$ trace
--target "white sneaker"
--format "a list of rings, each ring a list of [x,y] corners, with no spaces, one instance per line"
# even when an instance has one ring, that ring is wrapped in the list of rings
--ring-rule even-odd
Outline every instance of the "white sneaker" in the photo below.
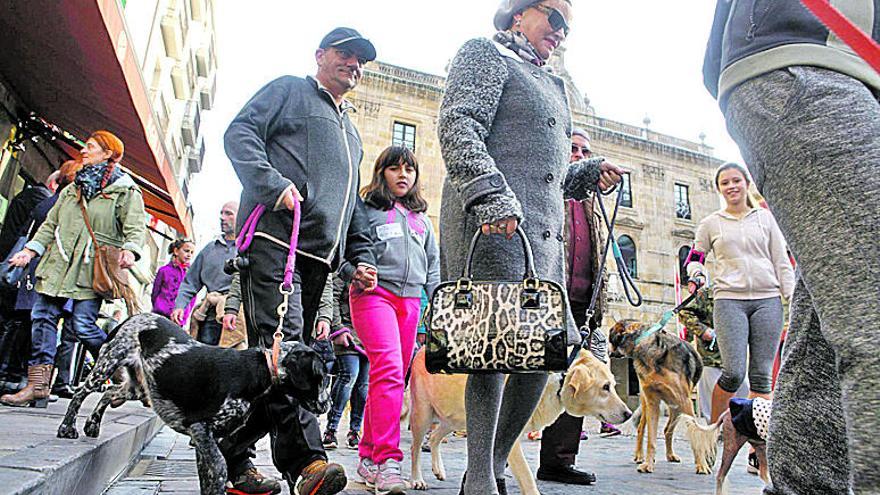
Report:
[[[400,462],[393,459],[388,459],[378,467],[375,485],[375,493],[378,495],[392,494],[399,495],[405,494],[405,490],[407,485],[401,474]]]
[[[361,458],[358,464],[356,472],[360,477],[365,485],[370,488],[375,487],[378,469],[374,462],[367,458]]]

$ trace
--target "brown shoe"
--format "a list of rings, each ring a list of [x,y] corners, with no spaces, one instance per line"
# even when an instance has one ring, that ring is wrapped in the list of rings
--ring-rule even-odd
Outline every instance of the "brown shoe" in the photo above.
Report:
[[[256,468],[251,467],[231,481],[231,487],[227,486],[227,494],[238,495],[272,495],[280,493],[282,489],[280,482],[275,478],[263,476]]]
[[[28,366],[28,382],[25,388],[14,394],[3,395],[0,399],[0,403],[10,406],[17,407],[31,407],[46,408],[48,404],[48,400],[50,391],[49,386],[53,371],[53,365],[49,364]]]
[[[300,480],[297,486],[297,492],[301,495],[333,495],[343,490],[346,486],[347,480],[343,467],[338,464],[332,463],[328,463],[324,460],[316,460],[307,466],[302,472]]]

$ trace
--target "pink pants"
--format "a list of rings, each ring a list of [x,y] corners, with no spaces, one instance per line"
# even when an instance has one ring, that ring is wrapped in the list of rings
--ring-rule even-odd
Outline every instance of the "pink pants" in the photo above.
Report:
[[[359,445],[360,457],[370,459],[378,465],[389,459],[403,461],[403,454],[399,447],[400,439],[400,416],[405,385],[404,380],[413,352],[420,310],[420,298],[402,298],[380,287],[371,292],[363,292],[352,287],[350,297],[352,323],[367,353],[370,365],[369,376],[369,386],[365,409],[363,437]]]

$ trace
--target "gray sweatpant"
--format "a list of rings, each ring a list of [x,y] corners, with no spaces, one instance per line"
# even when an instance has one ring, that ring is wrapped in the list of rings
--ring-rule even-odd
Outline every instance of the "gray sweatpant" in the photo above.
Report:
[[[833,71],[809,67],[789,67],[748,81],[731,91],[725,113],[729,131],[738,144],[757,185],[766,198],[798,262],[802,279],[793,305],[791,328],[774,403],[769,442],[769,466],[773,485],[766,494],[843,494],[848,479],[855,494],[880,493],[880,356],[880,335],[876,329],[880,318],[880,158],[880,105],[868,88],[855,79]],[[829,389],[840,390],[839,406]],[[849,462],[840,458],[847,449]]]
[[[739,389],[745,376],[747,363],[751,391],[764,394],[772,391],[772,370],[783,327],[783,310],[780,297],[753,300],[715,299],[713,319],[722,360],[723,371],[717,385],[727,392],[734,393]]]

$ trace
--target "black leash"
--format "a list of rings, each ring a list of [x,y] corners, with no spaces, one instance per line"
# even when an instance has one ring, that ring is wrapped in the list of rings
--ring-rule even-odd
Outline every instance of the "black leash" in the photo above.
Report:
[[[590,349],[590,344],[594,330],[590,327],[590,323],[595,313],[595,308],[601,288],[605,271],[608,252],[613,249],[616,264],[624,289],[628,301],[632,306],[637,307],[641,305],[643,301],[642,295],[629,272],[614,235],[614,227],[622,198],[623,188],[618,186],[605,193],[596,185],[594,196],[596,202],[598,202],[602,217],[608,231],[600,259],[598,275],[594,278],[593,289],[589,305],[586,311],[586,321],[585,326],[579,329],[581,340],[580,344],[574,347],[568,358],[568,367],[574,362],[581,349]],[[607,196],[612,194],[617,190],[614,207],[610,221],[602,199],[603,195]]]

